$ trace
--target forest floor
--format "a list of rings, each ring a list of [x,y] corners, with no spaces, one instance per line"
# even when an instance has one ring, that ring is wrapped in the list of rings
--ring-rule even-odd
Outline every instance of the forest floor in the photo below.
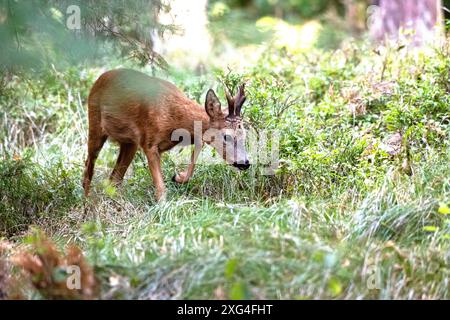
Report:
[[[0,241],[5,249],[0,246],[0,263],[16,251],[39,245],[36,228],[43,231],[61,250],[71,243],[80,247],[100,284],[99,298],[180,299],[321,299],[449,299],[450,219],[450,105],[449,90],[450,58],[448,45],[424,50],[393,46],[374,50],[364,43],[349,42],[335,50],[315,48],[297,50],[268,41],[254,63],[229,74],[227,68],[219,67],[207,75],[177,72],[161,75],[173,82],[202,105],[206,89],[215,87],[224,101],[219,78],[233,85],[245,79],[248,83],[248,98],[243,110],[247,125],[257,130],[280,131],[278,168],[273,175],[264,175],[263,164],[255,163],[248,171],[239,172],[222,163],[198,165],[192,179],[187,185],[176,185],[169,180],[180,167],[177,160],[181,157],[188,159],[188,153],[169,152],[163,156],[163,169],[168,189],[168,201],[161,203],[154,202],[154,190],[143,154],[138,154],[121,188],[114,188],[106,182],[117,156],[117,146],[108,142],[97,160],[92,196],[84,199],[81,184],[87,137],[86,100],[90,87],[103,70],[116,67],[118,63],[96,68],[50,70],[42,77],[30,81],[16,77],[2,88],[0,119]],[[24,294],[33,298],[48,297],[49,293],[30,287]]]

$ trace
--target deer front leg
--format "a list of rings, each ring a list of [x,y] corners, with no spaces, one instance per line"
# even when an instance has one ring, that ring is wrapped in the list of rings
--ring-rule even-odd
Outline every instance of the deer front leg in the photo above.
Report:
[[[144,150],[147,158],[148,162],[149,169],[151,173],[156,190],[156,201],[160,202],[164,201],[166,197],[166,189],[164,184],[161,166],[160,154],[158,150],[157,146],[154,146]]]
[[[187,169],[184,171],[174,175],[172,179],[174,181],[181,184],[186,183],[187,183],[192,176],[194,171],[195,165],[198,157],[203,146],[203,143],[195,143],[194,149],[192,152],[190,162]]]

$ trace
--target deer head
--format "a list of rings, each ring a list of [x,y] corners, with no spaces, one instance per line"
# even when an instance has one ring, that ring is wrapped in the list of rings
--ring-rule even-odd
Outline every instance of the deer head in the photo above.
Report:
[[[208,138],[204,141],[211,145],[223,158],[226,162],[241,170],[247,170],[250,166],[245,146],[246,134],[241,116],[241,108],[246,99],[244,90],[246,85],[242,84],[238,89],[237,94],[232,98],[229,89],[225,86],[225,93],[228,104],[228,114],[223,113],[221,109],[221,104],[215,92],[211,89],[207,92],[205,104],[205,109],[210,119],[210,124],[208,132]]]

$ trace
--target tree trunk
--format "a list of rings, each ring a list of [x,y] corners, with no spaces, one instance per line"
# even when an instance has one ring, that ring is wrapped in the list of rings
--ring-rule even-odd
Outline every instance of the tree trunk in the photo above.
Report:
[[[410,40],[413,45],[420,45],[431,42],[442,30],[442,4],[441,0],[379,0],[374,2],[377,6],[375,10],[372,10],[372,15],[369,19],[369,26],[372,37],[379,41],[390,39],[391,40],[406,39]]]

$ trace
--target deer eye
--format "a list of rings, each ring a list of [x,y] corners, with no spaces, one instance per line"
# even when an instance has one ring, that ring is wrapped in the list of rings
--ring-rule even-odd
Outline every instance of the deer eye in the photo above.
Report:
[[[223,137],[225,142],[230,142],[234,139],[233,138],[231,135],[227,134],[226,133]]]

